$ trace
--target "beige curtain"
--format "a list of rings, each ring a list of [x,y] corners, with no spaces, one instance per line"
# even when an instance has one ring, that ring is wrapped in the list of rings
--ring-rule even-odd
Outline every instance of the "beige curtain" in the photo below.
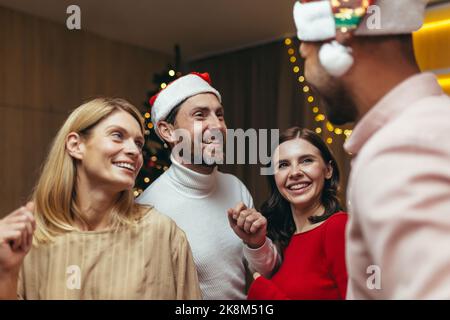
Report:
[[[324,139],[332,137],[334,142],[330,145],[338,161],[342,176],[341,185],[342,197],[344,201],[347,177],[349,170],[349,159],[342,147],[345,136],[332,134],[327,129],[324,121],[316,122],[312,107],[321,105],[317,98],[314,103],[309,103],[307,99],[310,93],[304,94],[303,86],[298,79],[303,70],[303,65],[298,53],[298,43],[294,42],[291,48],[295,48],[296,63],[291,63],[287,45],[281,40],[276,42],[238,51],[193,61],[189,65],[190,71],[209,72],[212,78],[213,85],[222,93],[226,119],[228,127],[234,129],[241,128],[245,130],[250,128],[263,129],[279,128],[280,132],[292,126],[300,126],[315,130],[318,126],[322,128],[322,135]],[[260,165],[228,165],[221,169],[236,175],[246,184],[253,196],[257,207],[268,197],[268,185],[265,177],[260,175]],[[300,73],[294,73],[292,68],[297,65],[300,69]]]

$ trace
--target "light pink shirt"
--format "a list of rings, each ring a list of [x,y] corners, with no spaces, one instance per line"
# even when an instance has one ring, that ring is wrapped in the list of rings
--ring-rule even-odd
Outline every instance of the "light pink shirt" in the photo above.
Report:
[[[363,117],[344,146],[347,152],[354,156],[348,189],[348,206],[350,217],[347,229],[347,250],[346,254],[349,279],[347,299],[450,299],[450,98],[444,94],[433,74],[424,73],[409,78],[391,91]]]

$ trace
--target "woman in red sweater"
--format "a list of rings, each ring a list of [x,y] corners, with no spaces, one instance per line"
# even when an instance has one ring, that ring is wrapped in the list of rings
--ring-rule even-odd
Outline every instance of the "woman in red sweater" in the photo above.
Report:
[[[339,182],[339,169],[331,152],[319,136],[310,130],[294,127],[283,133],[280,138],[280,144],[275,150],[272,160],[276,173],[269,177],[272,192],[271,196],[263,205],[261,210],[267,221],[267,235],[276,245],[283,258],[283,262],[270,280],[256,274],[247,299],[346,299],[347,275],[345,263],[345,227],[347,220],[347,214],[341,211],[337,193]]]

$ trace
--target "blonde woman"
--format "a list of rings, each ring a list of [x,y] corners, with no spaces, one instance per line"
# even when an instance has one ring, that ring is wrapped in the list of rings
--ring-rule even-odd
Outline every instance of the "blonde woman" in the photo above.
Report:
[[[8,298],[39,299],[197,299],[201,297],[196,270],[185,234],[168,218],[160,214],[153,208],[136,204],[132,192],[136,177],[143,163],[142,153],[144,126],[139,111],[124,99],[94,99],[78,108],[69,117],[57,134],[34,191],[31,203],[19,209],[0,221],[0,297]],[[29,213],[34,210],[34,217]]]

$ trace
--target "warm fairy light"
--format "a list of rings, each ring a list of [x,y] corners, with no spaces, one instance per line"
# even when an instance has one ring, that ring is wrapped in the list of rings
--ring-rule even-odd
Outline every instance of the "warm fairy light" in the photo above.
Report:
[[[150,129],[154,128],[153,127],[153,123],[149,122],[151,123],[148,123],[147,127]]]
[[[145,183],[149,183],[150,181],[151,180],[147,177],[145,177],[144,180]]]
[[[161,86],[162,89],[164,89],[168,86],[167,85],[166,83],[162,83]]]
[[[151,117],[150,112],[149,114],[148,112],[144,114],[144,116],[147,120],[148,119]]]
[[[304,75],[300,73],[301,74],[297,77],[298,82],[302,84],[302,91],[307,94],[310,93],[307,97],[307,101],[312,104],[316,100],[312,94],[311,89],[308,85],[303,84],[306,80]],[[351,134],[353,130],[344,130],[338,127],[334,127],[328,120],[326,123],[326,128],[329,132],[337,135],[338,136],[344,134],[348,138]],[[294,48],[290,46],[294,43],[289,37],[284,40],[285,45],[289,47],[287,51],[289,55],[289,60],[293,63],[297,62],[298,58],[294,56],[295,52]],[[316,105],[311,109],[314,115],[314,121],[319,122],[325,121],[327,120],[326,116],[322,113],[320,113],[320,107]],[[300,71],[300,66],[293,66],[293,73],[299,73]],[[319,134],[323,133],[323,129],[318,126],[315,130],[316,133]],[[326,139],[327,144],[332,144],[333,138],[330,137]],[[348,32],[348,28],[344,27],[340,29],[343,32]],[[450,79],[446,79],[441,82],[450,82]],[[338,1],[334,0],[332,1]],[[343,1],[349,1],[345,0]]]
[[[168,72],[169,76],[173,77],[174,75],[175,77],[175,71],[173,70],[171,70]]]
[[[324,121],[325,119],[325,115],[321,114],[319,114],[315,117],[315,121],[317,122]]]
[[[331,132],[333,132],[335,128],[334,127],[330,122],[327,122],[326,125],[327,129]]]
[[[156,156],[152,156],[151,159],[151,161],[156,162],[157,161],[157,157]]]
[[[140,192],[139,194],[139,191],[135,190],[134,193],[135,198],[136,197],[139,196]]]

